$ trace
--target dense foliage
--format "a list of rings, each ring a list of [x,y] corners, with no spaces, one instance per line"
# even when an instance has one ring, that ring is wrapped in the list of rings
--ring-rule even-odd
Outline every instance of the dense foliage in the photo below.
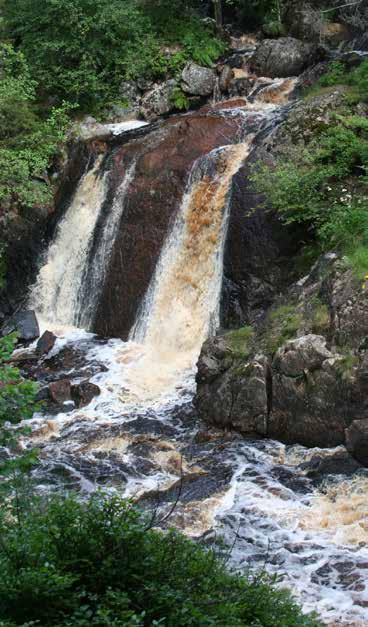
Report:
[[[353,92],[348,90],[347,104],[331,116],[331,122],[327,128],[322,125],[321,129],[315,132],[309,144],[303,150],[298,147],[292,149],[287,159],[280,159],[272,170],[264,165],[259,165],[253,177],[258,189],[265,194],[267,201],[279,214],[285,223],[304,223],[311,234],[315,236],[320,248],[324,250],[337,249],[345,253],[359,276],[368,271],[368,119],[363,115],[358,115],[348,102],[365,101],[368,96],[368,63],[364,62],[349,76],[340,64],[333,64],[331,71],[319,82],[322,87],[346,82],[354,88]]]
[[[0,447],[11,447],[15,445],[18,435],[22,432],[18,429],[16,433],[11,426],[17,425],[20,421],[31,417],[34,411],[37,407],[35,400],[38,388],[38,385],[34,382],[29,380],[25,380],[21,375],[18,368],[13,365],[9,361],[17,340],[15,333],[0,339]],[[15,472],[22,471],[32,465],[35,459],[35,452],[30,452],[32,453],[9,460],[3,455],[0,462],[0,493],[4,487],[3,482],[4,476]]]
[[[89,625],[125,627],[134,626],[219,626],[290,627],[318,625],[313,619],[303,616],[285,591],[276,590],[264,576],[254,579],[228,574],[222,561],[211,551],[205,550],[173,531],[164,534],[146,527],[147,521],[129,504],[119,499],[96,496],[84,504],[73,498],[53,498],[47,501],[32,499],[16,507],[12,500],[2,509],[0,521],[0,614],[3,626],[29,625],[32,620],[44,625],[83,627]]]
[[[84,108],[98,108],[111,101],[124,98],[124,93],[120,87],[123,79],[156,78],[171,75],[181,68],[189,58],[204,64],[211,64],[224,49],[224,44],[187,8],[180,6],[180,2],[141,2],[134,0],[44,0],[41,12],[38,0],[5,0],[4,9],[6,32],[24,54],[30,66],[32,77],[39,83],[39,96],[50,94],[60,102],[64,99],[80,105]],[[173,45],[178,46],[174,51],[167,48]]]
[[[36,83],[31,77],[28,66],[22,53],[16,52],[9,44],[1,44],[0,49],[0,65],[1,71],[0,94],[0,204],[3,208],[19,204],[23,206],[42,205],[50,201],[51,193],[47,178],[47,169],[52,159],[57,153],[64,136],[64,132],[68,121],[67,114],[68,106],[64,104],[57,109],[52,109],[47,118],[43,118],[37,110],[35,100]]]

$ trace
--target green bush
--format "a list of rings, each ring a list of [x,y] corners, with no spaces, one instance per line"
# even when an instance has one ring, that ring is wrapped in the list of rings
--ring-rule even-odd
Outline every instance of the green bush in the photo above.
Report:
[[[216,39],[212,31],[203,25],[197,17],[177,2],[144,3],[135,0],[44,0],[41,12],[38,0],[4,0],[4,15],[7,34],[17,43],[27,59],[33,75],[39,86],[39,96],[45,94],[78,104],[85,109],[100,109],[106,102],[116,100],[122,80],[145,77],[150,78],[162,77],[182,67],[190,57],[201,63],[211,64],[225,48],[224,43]],[[165,47],[179,44],[182,50],[169,53]]]
[[[7,207],[16,204],[23,206],[43,205],[49,203],[52,197],[52,191],[47,178],[47,170],[54,156],[58,153],[59,147],[63,140],[68,121],[68,113],[70,106],[65,103],[57,109],[53,109],[47,119],[43,119],[37,111],[35,101],[36,84],[30,77],[30,73],[23,54],[15,51],[10,45],[2,44],[0,48],[0,66],[1,70],[0,95],[0,205]]]
[[[31,417],[38,406],[35,400],[38,389],[38,385],[34,382],[23,378],[18,369],[8,362],[14,349],[17,339],[15,333],[0,339],[0,446],[14,447],[18,436],[27,431],[23,428],[14,431],[10,425],[16,425],[21,421]],[[17,457],[10,461],[5,459],[0,461],[0,493],[7,493],[7,482],[3,482],[4,476],[10,475],[14,476],[14,472],[25,471],[35,462],[36,452],[31,452]]]
[[[321,250],[338,249],[350,258],[358,246],[368,247],[368,122],[366,118],[345,113],[335,115],[330,127],[315,136],[305,149],[295,148],[286,160],[279,160],[274,168],[259,164],[254,171],[253,180],[258,190],[264,193],[267,201],[279,214],[282,220],[288,224],[296,223],[305,224],[310,234],[316,237]]]
[[[328,71],[318,80],[318,86],[325,87],[329,87],[337,85],[344,85],[349,86],[356,91],[355,99],[366,101],[368,100],[368,60],[364,60],[357,68],[352,71],[348,70],[341,61],[335,61],[330,63]]]
[[[170,627],[204,626],[279,627],[317,626],[316,620],[303,616],[286,591],[277,590],[267,577],[248,578],[229,573],[213,551],[204,549],[174,531],[164,533],[147,528],[147,521],[134,507],[118,498],[95,496],[84,504],[71,497],[24,501],[17,510],[13,501],[8,502],[0,513],[0,615],[4,625],[29,625],[33,620],[45,627],[51,625],[60,627],[89,625],[125,627],[161,626]]]

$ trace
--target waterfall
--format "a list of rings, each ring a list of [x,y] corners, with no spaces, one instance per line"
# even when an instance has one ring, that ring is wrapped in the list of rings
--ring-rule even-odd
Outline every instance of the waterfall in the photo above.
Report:
[[[96,233],[96,238],[86,265],[81,287],[81,296],[80,300],[83,304],[83,308],[79,310],[76,322],[80,327],[90,329],[93,323],[94,315],[104,283],[108,269],[116,234],[123,212],[129,186],[134,177],[136,166],[136,161],[134,161],[127,170],[121,184],[116,192],[111,209],[104,215],[100,216],[102,224],[96,224],[96,231],[101,231],[103,234]]]
[[[219,304],[222,281],[223,255],[232,179],[250,152],[252,137],[245,143],[222,147],[201,158],[194,164],[178,217],[162,252],[153,281],[149,289],[136,324],[131,334],[131,340],[137,342],[136,351],[132,351],[131,346],[127,349],[134,360],[126,371],[125,387],[140,400],[156,399],[163,395],[188,386],[202,345],[207,336],[219,325]],[[127,364],[127,353],[123,350],[122,361]]]
[[[70,206],[59,224],[53,241],[48,250],[46,259],[40,270],[36,283],[31,290],[30,299],[30,304],[37,312],[40,318],[52,324],[74,325],[83,306],[80,295],[83,277],[89,254],[90,246],[95,226],[106,194],[105,176],[99,173],[102,158],[96,160],[93,168],[82,177]]]

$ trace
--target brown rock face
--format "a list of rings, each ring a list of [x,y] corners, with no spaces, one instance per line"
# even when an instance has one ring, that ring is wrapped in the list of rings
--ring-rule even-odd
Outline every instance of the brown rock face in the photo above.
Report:
[[[167,234],[178,212],[192,166],[197,159],[218,147],[239,141],[240,117],[226,118],[215,112],[200,113],[172,118],[147,136],[116,148],[107,167],[111,167],[110,184],[111,199],[129,164],[136,160],[135,174],[127,192],[128,196],[113,249],[110,266],[106,273],[106,280],[95,317],[94,330],[100,334],[126,338],[131,329],[154,272],[161,249]]]

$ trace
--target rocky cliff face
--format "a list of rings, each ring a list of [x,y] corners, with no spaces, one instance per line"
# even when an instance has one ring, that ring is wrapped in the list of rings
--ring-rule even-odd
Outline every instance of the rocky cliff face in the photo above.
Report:
[[[207,423],[239,431],[248,436],[267,436],[288,443],[297,443],[309,446],[330,447],[345,443],[360,462],[368,465],[367,445],[368,407],[367,403],[368,385],[367,369],[368,365],[368,310],[364,286],[356,279],[341,259],[332,254],[322,258],[305,278],[292,286],[285,295],[273,306],[263,322],[254,330],[248,327],[213,338],[204,345],[198,365],[196,404],[200,415]]]

